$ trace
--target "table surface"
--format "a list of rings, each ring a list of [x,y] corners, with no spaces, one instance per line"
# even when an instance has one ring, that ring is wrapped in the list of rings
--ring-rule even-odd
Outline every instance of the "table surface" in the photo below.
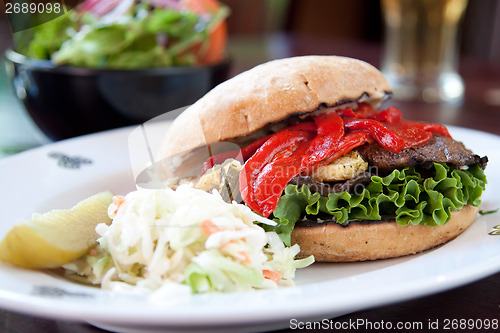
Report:
[[[482,280],[451,290],[421,298],[362,311],[335,318],[336,321],[349,322],[360,320],[375,322],[433,322],[438,320],[442,323],[446,319],[489,319],[500,318],[500,272]],[[458,106],[452,106],[396,101],[390,102],[402,109],[406,118],[427,121],[472,128],[500,135],[500,67],[496,67],[486,62],[473,59],[462,59],[460,63],[460,73],[465,81],[466,91],[464,103]],[[311,36],[272,35],[267,38],[231,40],[230,49],[234,62],[233,75],[268,59],[307,54],[335,54],[359,58],[376,65],[380,62],[379,45],[347,41],[333,41]],[[5,77],[0,74],[0,158],[24,149],[49,142],[35,127],[13,95],[7,84]],[[51,320],[0,310],[0,332],[62,332],[85,333],[102,331],[86,324]],[[417,330],[422,333],[427,330]]]

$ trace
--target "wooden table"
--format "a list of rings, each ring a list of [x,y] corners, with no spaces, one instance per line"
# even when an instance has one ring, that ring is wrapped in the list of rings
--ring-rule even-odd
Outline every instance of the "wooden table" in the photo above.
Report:
[[[424,322],[424,329],[429,322],[439,321],[441,327],[445,320],[475,319],[500,319],[500,272],[481,280],[458,288],[430,296],[366,310],[335,318],[336,322],[347,323],[363,320],[373,322],[409,323]],[[402,109],[406,118],[436,122],[472,128],[500,135],[500,67],[494,67],[484,62],[471,59],[462,59],[460,70],[466,85],[465,103],[458,107],[424,104],[416,102],[404,102],[394,101],[394,104]],[[379,63],[379,46],[349,41],[332,41],[310,36],[289,36],[277,35],[268,40],[234,42],[235,67],[234,73],[251,67],[257,63],[270,58],[307,54],[336,54],[356,57],[370,62],[376,65]],[[66,332],[79,333],[102,332],[98,329],[85,324],[57,321],[18,314],[0,309],[0,332]],[[252,56],[248,57],[244,45],[254,45]],[[438,332],[430,329],[417,330],[408,329],[403,332]],[[295,331],[290,329],[281,332]]]

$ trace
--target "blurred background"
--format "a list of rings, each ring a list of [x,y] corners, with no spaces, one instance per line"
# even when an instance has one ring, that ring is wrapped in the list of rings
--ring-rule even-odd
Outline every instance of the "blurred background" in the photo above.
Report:
[[[378,66],[380,62],[380,53],[364,52],[365,49],[379,48],[384,38],[384,32],[380,1],[374,0],[221,0],[232,10],[227,22],[229,34],[228,52],[233,62],[232,75],[270,59],[280,58],[289,54],[325,54],[354,56]],[[462,65],[471,59],[487,62],[496,68],[500,67],[500,0],[469,1],[459,35],[459,51]],[[32,122],[12,93],[2,64],[0,71],[0,157],[5,156],[48,141]],[[5,11],[3,0],[0,4],[0,55],[12,45],[12,36]]]
[[[333,0],[221,0],[231,8],[232,12],[228,20],[228,25],[232,43],[230,49],[237,59],[241,57],[252,57],[252,41],[256,43],[262,42],[262,37],[268,36],[268,42],[277,42],[287,34],[298,34],[307,36],[312,39],[325,39],[324,54],[335,54],[346,55],[349,51],[350,41],[380,44],[383,40],[383,25],[380,0],[353,0],[347,1]],[[477,1],[473,0],[469,2],[464,16],[461,35],[459,39],[461,54],[467,57],[480,58],[485,61],[500,65],[500,0],[489,0]],[[270,47],[271,52],[279,53],[279,45],[274,48]],[[333,39],[337,40],[338,44],[326,42]],[[280,54],[270,54],[274,56]]]

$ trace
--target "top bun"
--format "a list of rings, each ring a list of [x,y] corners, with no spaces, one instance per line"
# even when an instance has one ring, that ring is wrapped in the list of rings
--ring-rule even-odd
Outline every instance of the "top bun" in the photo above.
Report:
[[[290,116],[308,113],[316,110],[323,105],[330,107],[361,100],[377,103],[391,94],[391,87],[381,72],[368,63],[355,59],[337,56],[302,56],[271,61],[244,72],[220,84],[187,109],[174,121],[165,138],[162,153],[163,157],[170,156],[212,143],[229,140],[250,134],[271,123],[276,123]]]

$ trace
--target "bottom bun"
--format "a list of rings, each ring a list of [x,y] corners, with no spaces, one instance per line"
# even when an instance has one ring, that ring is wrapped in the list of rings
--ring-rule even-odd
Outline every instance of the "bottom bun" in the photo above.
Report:
[[[432,248],[449,241],[458,236],[473,223],[480,208],[469,205],[465,205],[460,211],[453,211],[451,218],[445,225],[431,227],[420,225],[401,226],[393,221],[352,223],[346,227],[333,223],[326,223],[313,226],[296,226],[292,234],[292,244],[299,244],[301,251],[297,257],[303,258],[313,254],[317,262],[350,262],[383,259],[413,254]]]

